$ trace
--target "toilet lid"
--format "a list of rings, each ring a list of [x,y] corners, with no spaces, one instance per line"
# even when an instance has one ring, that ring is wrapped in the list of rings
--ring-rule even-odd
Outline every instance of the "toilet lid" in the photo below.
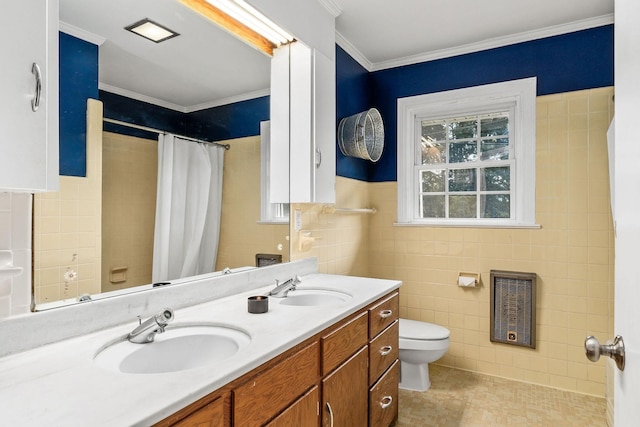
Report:
[[[427,322],[417,321],[406,319],[400,319],[399,324],[399,336],[406,339],[425,340],[440,340],[449,338],[450,332],[447,328]]]

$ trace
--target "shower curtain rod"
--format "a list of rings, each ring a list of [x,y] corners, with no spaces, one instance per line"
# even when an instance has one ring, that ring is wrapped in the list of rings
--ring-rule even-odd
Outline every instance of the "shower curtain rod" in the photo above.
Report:
[[[154,133],[163,134],[173,134],[172,133],[157,129],[139,125],[129,123],[117,120],[107,118],[103,118],[104,122],[110,123],[118,125],[137,129]],[[226,150],[230,150],[231,146],[228,144],[223,144],[215,142],[206,141],[198,139],[175,134],[174,135],[179,138],[199,143],[212,144],[220,147]]]

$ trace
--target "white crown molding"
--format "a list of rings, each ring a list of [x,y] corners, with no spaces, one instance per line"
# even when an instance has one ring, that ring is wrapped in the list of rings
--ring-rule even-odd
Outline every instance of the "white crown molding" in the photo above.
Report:
[[[614,23],[614,14],[609,14],[601,16],[543,28],[536,30],[528,31],[507,36],[495,38],[452,48],[443,49],[391,60],[374,63],[368,62],[372,65],[369,71],[376,71],[424,62],[456,56],[533,40],[559,35],[606,25]],[[360,58],[354,57],[360,63],[367,68]],[[364,61],[369,61],[359,52]],[[340,42],[341,47],[351,54]]]
[[[88,42],[98,46],[102,45],[107,39],[103,37],[90,32],[62,21],[59,21],[59,31],[63,32],[70,35]]]
[[[344,50],[355,60],[369,72],[373,71],[374,64],[365,57],[367,56],[364,55],[340,33],[336,30],[336,43]]]
[[[108,92],[169,109],[183,113],[189,113],[202,110],[261,97],[266,96],[270,94],[270,90],[266,89],[252,92],[209,102],[186,107],[180,105],[165,101],[122,88],[103,83],[98,84],[99,89]]]
[[[335,18],[337,18],[342,12],[342,8],[333,0],[318,0],[319,3],[323,6],[324,6],[327,11]]]
[[[185,113],[187,112],[185,107],[169,102],[165,101],[135,92],[100,82],[98,86],[100,90],[106,91],[112,93],[133,99],[169,109],[180,112]]]
[[[220,106],[234,103],[248,100],[270,95],[270,89],[268,88],[266,89],[260,90],[230,97],[209,102],[186,107],[184,112],[189,113],[197,111]]]

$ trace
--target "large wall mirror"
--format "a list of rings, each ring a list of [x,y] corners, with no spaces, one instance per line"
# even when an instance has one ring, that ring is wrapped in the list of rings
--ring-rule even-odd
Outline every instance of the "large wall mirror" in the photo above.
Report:
[[[220,222],[216,270],[256,267],[257,257],[267,263],[289,260],[289,225],[285,215],[267,220],[261,217],[261,165],[265,162],[260,130],[266,105],[267,119],[270,75],[270,57],[239,40],[176,0],[60,0],[61,31],[85,40],[97,40],[99,97],[104,104],[89,102],[86,137],[86,176],[61,176],[60,192],[36,195],[34,202],[34,301],[38,310],[75,302],[88,293],[94,300],[97,294],[151,288],[158,167],[158,130],[230,145],[230,150],[224,152]],[[143,38],[124,28],[146,18],[180,34],[158,44]],[[104,117],[152,129],[132,128],[104,121]],[[271,212],[282,213],[282,207],[274,206]],[[70,154],[61,149],[61,161]],[[186,214],[198,211],[192,207]],[[60,92],[61,99],[69,94]]]

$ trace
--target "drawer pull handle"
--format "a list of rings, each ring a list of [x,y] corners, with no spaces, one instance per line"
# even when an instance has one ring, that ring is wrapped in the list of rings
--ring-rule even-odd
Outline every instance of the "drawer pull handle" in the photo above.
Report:
[[[31,71],[35,78],[34,94],[31,103],[32,112],[36,112],[39,108],[41,95],[41,73],[40,68],[37,63],[33,63]]]
[[[385,409],[391,405],[393,401],[393,398],[390,396],[385,396],[381,399],[380,404],[381,408],[384,409]]]
[[[329,402],[326,402],[327,407],[330,417],[330,427],[333,427],[334,425],[334,417],[333,412],[331,406]]]
[[[391,346],[385,346],[381,348],[380,351],[381,356],[385,356],[391,353],[393,349],[393,347]]]
[[[387,310],[383,310],[379,312],[380,317],[382,318],[386,318],[390,317],[393,313],[393,311],[388,309]]]

